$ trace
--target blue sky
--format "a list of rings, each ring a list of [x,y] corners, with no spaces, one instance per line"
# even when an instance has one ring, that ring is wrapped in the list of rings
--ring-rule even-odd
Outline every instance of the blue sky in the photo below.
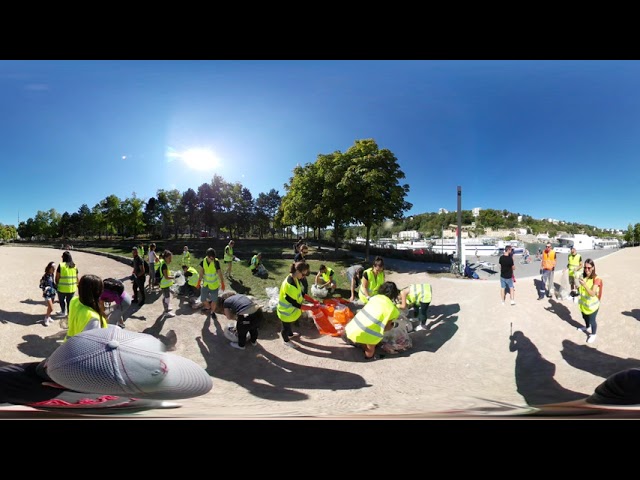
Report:
[[[491,208],[609,228],[623,228],[640,221],[638,205],[638,178],[640,143],[640,61],[484,61],[480,60],[360,61],[355,60],[273,61],[134,61],[30,61],[0,61],[0,160],[0,223],[16,225],[42,210],[75,213],[83,203],[91,207],[107,196],[151,198],[159,188],[185,190],[210,181],[215,172],[230,182],[240,181],[255,196],[274,187],[281,195],[295,165],[316,161],[317,155],[348,150],[356,140],[371,138],[394,153],[411,189],[407,199],[414,206],[406,215],[457,208],[456,186],[462,186],[462,209]],[[192,150],[208,153],[191,163]]]

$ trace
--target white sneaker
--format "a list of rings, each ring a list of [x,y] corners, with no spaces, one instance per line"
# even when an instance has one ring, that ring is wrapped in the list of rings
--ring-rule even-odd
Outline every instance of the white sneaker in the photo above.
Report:
[[[501,303],[504,307],[505,303],[503,300]]]
[[[300,348],[295,343],[291,342],[284,342],[284,346],[288,347],[289,348],[295,349]]]
[[[512,299],[510,303],[512,306],[517,304],[516,303],[514,300],[513,300]]]
[[[171,311],[168,311],[164,313],[165,317],[174,317],[176,316],[175,312]]]
[[[586,334],[591,334],[592,331],[590,326],[589,328],[583,327],[579,327],[577,328],[580,332],[581,331]]]
[[[596,339],[596,335],[592,334],[590,335],[589,335],[587,339],[587,343],[594,343]]]
[[[240,346],[237,342],[230,342],[230,346],[237,349],[241,350],[245,350],[245,348],[244,346]]]
[[[422,324],[418,325],[415,329],[415,331],[422,331],[427,330],[426,326]]]
[[[42,322],[44,326],[48,326],[52,323],[52,319],[49,317],[45,317]]]

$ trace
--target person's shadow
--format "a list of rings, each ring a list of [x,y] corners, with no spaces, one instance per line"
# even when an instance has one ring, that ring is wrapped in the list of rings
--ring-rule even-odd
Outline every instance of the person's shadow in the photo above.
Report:
[[[18,344],[17,349],[21,352],[31,357],[45,358],[51,355],[61,344],[60,342],[66,337],[66,330],[61,330],[46,337],[42,337],[38,335],[31,334],[22,336],[24,342]]]
[[[232,278],[228,280],[230,286],[232,290],[239,294],[250,294],[252,288],[248,287],[247,287],[243,284],[242,280],[237,280],[232,277]]]
[[[631,317],[635,319],[636,320],[640,321],[640,309],[633,309],[629,311],[625,311],[621,312],[623,315]]]
[[[570,401],[584,398],[587,394],[570,390],[563,387],[554,379],[556,368],[554,364],[543,358],[539,351],[532,341],[520,331],[516,331],[510,337],[509,352],[517,352],[515,364],[515,378],[518,392],[525,400],[528,405],[534,405]]]
[[[260,336],[256,347],[248,343],[244,351],[233,349],[224,335],[222,326],[217,318],[207,317],[204,323],[201,337],[197,337],[196,340],[207,365],[206,370],[211,376],[226,381],[236,383],[257,397],[269,400],[290,402],[307,399],[308,395],[297,390],[302,389],[335,390],[355,390],[369,386],[362,377],[353,373],[319,367],[301,365],[279,358],[266,350],[260,344]],[[215,328],[215,334],[209,330],[212,324]],[[307,349],[300,349],[303,354]]]
[[[453,337],[459,328],[456,323],[458,318],[457,314],[460,310],[460,304],[446,304],[430,306],[428,312],[428,320],[426,326],[427,330],[411,333],[413,349],[418,350],[422,350],[434,353],[438,351],[443,345]],[[411,349],[406,351],[410,353]]]
[[[577,328],[584,326],[579,322],[572,319],[571,311],[567,307],[561,303],[553,299],[549,299],[549,306],[544,308],[548,311],[555,314],[562,320],[568,323],[572,327]]]
[[[640,359],[632,358],[623,358],[608,354],[584,344],[580,345],[565,339],[562,343],[563,347],[561,353],[564,360],[570,365],[574,367],[588,372],[594,375],[606,378],[617,372],[631,368],[640,368]]]
[[[44,312],[40,314],[30,314],[22,312],[13,312],[4,310],[0,310],[0,323],[5,324],[9,323],[13,323],[18,325],[27,326],[36,324],[44,318]]]

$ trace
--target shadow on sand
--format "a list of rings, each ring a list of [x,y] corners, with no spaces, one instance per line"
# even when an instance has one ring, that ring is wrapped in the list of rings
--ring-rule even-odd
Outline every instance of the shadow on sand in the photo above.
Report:
[[[555,364],[543,358],[538,349],[529,338],[520,331],[516,331],[510,336],[509,351],[517,353],[515,364],[515,378],[518,392],[525,400],[528,405],[538,405],[542,404],[569,401],[584,398],[587,394],[566,389],[559,384],[554,378],[556,370]]]
[[[297,391],[297,389],[341,390],[355,390],[369,386],[361,376],[352,373],[312,366],[300,365],[280,358],[262,348],[259,340],[257,346],[247,345],[245,351],[239,351],[232,348],[222,331],[223,327],[216,318],[207,317],[202,330],[202,336],[195,338],[207,365],[206,370],[213,377],[236,383],[257,397],[270,400],[287,402],[304,400],[308,398],[307,394]],[[209,330],[212,324],[215,328],[215,334]],[[301,353],[306,353],[304,348],[300,348]]]

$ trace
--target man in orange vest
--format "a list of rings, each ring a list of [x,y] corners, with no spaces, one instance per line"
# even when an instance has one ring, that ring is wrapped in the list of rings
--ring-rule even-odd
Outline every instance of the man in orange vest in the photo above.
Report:
[[[538,300],[542,300],[544,297],[551,298],[551,290],[554,285],[554,273],[557,259],[556,257],[556,253],[552,248],[551,244],[547,243],[546,247],[542,254],[542,264],[541,268],[542,280],[542,287],[540,290]]]

